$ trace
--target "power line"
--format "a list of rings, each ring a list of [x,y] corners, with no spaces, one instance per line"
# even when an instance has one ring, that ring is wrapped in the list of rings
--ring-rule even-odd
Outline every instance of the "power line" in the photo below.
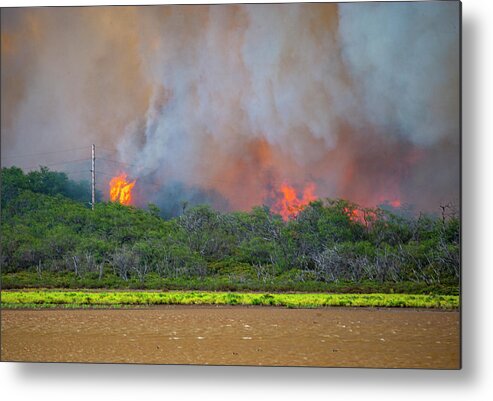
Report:
[[[8,159],[19,158],[24,157],[28,157],[45,155],[52,154],[68,152],[78,150],[86,149],[89,147],[82,147],[78,148],[75,148],[63,150],[54,151],[38,153],[19,155],[4,156],[1,158]]]
[[[103,160],[109,162],[111,162],[128,166],[139,167],[138,165],[129,163],[122,162],[114,160],[103,158],[99,157],[98,160]]]
[[[63,171],[63,173],[67,174],[71,174],[90,173],[90,170],[80,170],[78,171]]]
[[[97,159],[102,160],[115,163],[131,166],[135,166],[131,164],[118,161],[104,158],[99,157],[99,158]]]
[[[118,151],[113,149],[114,150],[110,150],[110,149],[98,146],[98,148],[97,146],[98,150],[102,150],[101,149],[107,152],[112,153],[116,153],[114,154],[118,153]]]
[[[48,167],[63,164],[68,164],[81,162],[85,161],[89,161],[91,159],[77,159],[79,160],[66,161],[53,163],[45,164],[39,164],[35,166],[24,167],[25,170],[30,169],[41,167]]]
[[[116,175],[112,174],[104,173],[100,171],[97,171],[97,174],[99,174],[107,176],[112,178]]]
[[[2,159],[8,159],[23,158],[30,157],[47,155],[54,154],[63,153],[81,150],[86,150],[90,149],[90,146],[84,146],[86,147],[81,147],[61,150],[45,152],[35,153],[20,155],[21,154],[15,155],[8,155],[2,156]],[[103,149],[106,153],[111,154],[115,154],[119,153],[115,150],[112,150],[104,148],[98,148],[99,151],[99,149]]]
[[[108,162],[130,167],[135,167],[141,170],[142,171],[152,171],[152,169],[150,168],[143,167],[135,164],[122,162],[105,158],[99,157],[98,160],[102,160]]]

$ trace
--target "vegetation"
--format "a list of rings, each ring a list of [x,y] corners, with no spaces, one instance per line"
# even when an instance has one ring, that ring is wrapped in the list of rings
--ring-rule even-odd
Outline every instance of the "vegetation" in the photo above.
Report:
[[[207,206],[186,207],[182,215],[165,220],[153,204],[146,210],[110,203],[97,203],[94,211],[90,210],[88,188],[68,180],[65,174],[43,169],[25,174],[19,168],[2,168],[1,260],[3,288],[38,287],[65,288],[122,288],[287,291],[387,292],[457,294],[460,274],[459,238],[460,221],[450,208],[444,206],[441,215],[404,216],[380,209],[362,209],[348,201],[327,199],[313,202],[294,219],[286,222],[265,207],[257,207],[248,212],[220,213]]]
[[[106,272],[100,280],[98,274],[87,274],[82,277],[77,277],[71,272],[57,273],[44,271],[40,274],[28,271],[3,274],[2,289],[76,289],[80,288],[89,289],[103,289],[114,290],[119,289],[140,290],[193,290],[216,291],[239,291],[300,292],[364,293],[390,293],[459,295],[459,290],[457,286],[437,283],[432,285],[421,282],[390,282],[380,283],[373,281],[364,281],[357,283],[340,281],[336,282],[306,281],[300,281],[278,276],[267,282],[261,282],[254,278],[242,281],[233,281],[226,276],[222,277],[215,276],[184,278],[162,278],[152,273],[148,274],[143,282],[134,276],[125,281],[112,272]]]
[[[32,171],[26,174],[19,168],[15,167],[2,169],[2,180],[1,205],[2,209],[12,200],[16,198],[23,190],[29,190],[35,193],[41,193],[49,195],[55,195],[59,194],[81,202],[88,202],[91,196],[90,185],[88,181],[83,181],[77,182],[68,179],[66,173],[49,171],[48,167],[41,167],[39,171]],[[102,197],[101,193],[97,190],[96,195],[96,200],[100,201]]]
[[[292,308],[307,308],[331,306],[392,307],[437,308],[449,309],[456,308],[460,305],[457,296],[393,294],[315,294],[311,293],[299,294],[240,293],[222,292],[79,292],[54,291],[25,291],[21,292],[2,292],[2,308],[34,307],[80,307],[84,306],[109,307],[163,305],[243,305],[282,306]]]

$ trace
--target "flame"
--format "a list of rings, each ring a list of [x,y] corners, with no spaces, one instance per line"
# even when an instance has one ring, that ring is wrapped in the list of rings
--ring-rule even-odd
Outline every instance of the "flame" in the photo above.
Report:
[[[311,202],[317,199],[314,194],[315,188],[315,183],[309,183],[303,190],[303,194],[301,199],[298,198],[296,191],[293,187],[285,183],[283,183],[280,188],[279,193],[281,196],[272,207],[273,212],[281,215],[284,221],[294,218]]]
[[[363,225],[368,228],[373,225],[373,223],[378,217],[378,213],[375,209],[355,208],[343,207],[343,211],[353,223],[358,223]]]
[[[392,207],[397,208],[401,207],[401,201],[398,199],[394,199],[396,200],[393,200],[389,202]]]
[[[344,213],[348,216],[351,221],[359,221],[361,217],[361,214],[359,210],[346,207],[343,208]]]
[[[110,191],[110,200],[113,202],[118,202],[123,205],[129,205],[133,203],[132,194],[132,190],[136,182],[136,180],[129,182],[127,174],[123,172],[119,175],[112,178],[109,183]]]

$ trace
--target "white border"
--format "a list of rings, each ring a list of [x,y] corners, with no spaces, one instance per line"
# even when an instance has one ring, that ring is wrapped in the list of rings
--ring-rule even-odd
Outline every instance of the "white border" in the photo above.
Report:
[[[491,105],[487,101],[492,89],[493,58],[491,49],[493,41],[492,2],[477,0],[463,0],[463,280],[463,371],[279,368],[255,368],[223,367],[42,364],[0,363],[0,393],[3,399],[50,400],[151,400],[155,399],[176,400],[280,400],[391,400],[472,400],[492,399],[493,389],[491,375],[493,333],[492,329],[491,288],[493,284],[493,267],[491,249],[493,223],[492,214],[493,192],[492,187],[493,133]],[[104,1],[0,0],[0,6],[124,4],[162,4],[168,1],[136,0]],[[204,3],[208,2],[183,0],[176,3]],[[217,0],[213,3],[226,2]]]

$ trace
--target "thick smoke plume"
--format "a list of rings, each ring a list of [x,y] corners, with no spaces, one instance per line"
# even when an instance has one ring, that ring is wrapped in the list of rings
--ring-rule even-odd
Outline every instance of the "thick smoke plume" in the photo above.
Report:
[[[169,214],[179,213],[182,204],[206,202],[223,210],[243,210],[271,201],[283,182],[300,188],[315,182],[317,197],[344,197],[367,206],[397,201],[413,205],[418,210],[436,210],[441,203],[459,200],[459,4],[455,2],[432,2],[428,3],[307,4],[6,9],[2,11],[1,95],[2,103],[2,164],[26,166],[55,163],[63,158],[84,159],[92,142],[102,149],[98,183],[105,192],[108,180],[122,169],[138,180],[135,187],[137,204],[156,203]],[[87,150],[17,159],[10,156],[85,147]],[[61,167],[73,170],[73,163]]]

